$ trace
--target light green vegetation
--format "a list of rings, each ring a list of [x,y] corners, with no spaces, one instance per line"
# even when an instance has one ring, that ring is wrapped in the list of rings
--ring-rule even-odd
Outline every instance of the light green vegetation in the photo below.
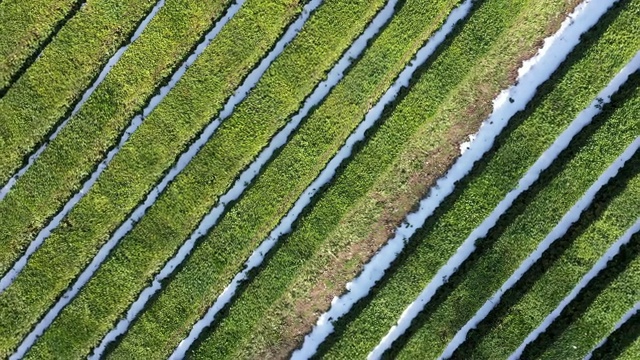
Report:
[[[429,128],[431,140],[435,134],[441,134],[444,143],[451,121],[431,122],[444,102],[454,95],[441,89],[456,89],[474,70],[473,65],[490,51],[501,46],[500,42],[516,34],[517,30],[508,31],[510,23],[488,28],[485,22],[493,18],[491,10],[504,9],[504,2],[497,1],[488,8],[480,8],[459,31],[451,41],[445,44],[435,59],[427,65],[419,80],[413,85],[412,90],[397,106],[393,112],[362,150],[346,168],[339,178],[303,220],[299,229],[282,241],[283,245],[248,287],[219,325],[214,328],[210,337],[204,341],[198,355],[205,357],[220,357],[220,349],[240,337],[246,338],[241,345],[242,353],[233,353],[232,357],[250,357],[251,352],[247,350],[255,340],[250,334],[254,333],[257,320],[268,317],[272,302],[278,300],[296,277],[280,275],[297,273],[323,243],[340,218],[371,186],[385,167],[390,166],[402,150],[397,144],[410,137],[421,125]],[[354,357],[365,356],[369,349],[362,351],[348,355]],[[496,42],[486,42],[485,38],[493,38]],[[547,12],[538,6],[539,13]],[[412,147],[414,143],[407,143],[406,147]],[[437,149],[441,144],[430,145]],[[324,264],[325,269],[333,265]],[[542,20],[537,25],[546,24]],[[416,11],[407,9],[411,14]],[[262,338],[266,333],[260,332]]]
[[[0,204],[0,237],[9,240],[0,244],[0,273],[4,273],[21,254],[37,233],[46,223],[82,185],[82,181],[92,172],[97,164],[115,144],[121,133],[135,114],[141,112],[147,101],[161,84],[169,80],[171,73],[190,52],[204,33],[223,12],[231,0],[219,0],[206,2],[187,0],[168,0],[138,40],[134,42],[89,99],[9,193]]]
[[[222,107],[224,102],[247,74],[267,52],[280,35],[287,24],[294,19],[301,9],[297,0],[284,0],[278,3],[255,0],[246,3],[192,66],[178,84],[132,136],[89,192],[33,256],[12,285],[0,295],[0,322],[7,325],[0,329],[6,348],[11,348],[72,282],[118,225],[138,203],[198,132]],[[82,338],[99,335],[110,324],[102,322],[102,326],[79,334]],[[58,347],[70,351],[88,351],[87,344],[79,349],[60,343]],[[16,217],[11,224],[21,230],[21,217]],[[170,22],[176,10],[163,13]],[[0,204],[5,207],[8,198]],[[268,9],[257,13],[256,9]],[[4,232],[10,230],[0,226]],[[52,155],[53,159],[63,158]],[[256,27],[256,22],[264,25]]]
[[[579,222],[573,226],[567,234],[555,242],[545,253],[540,261],[528,271],[514,288],[503,296],[500,304],[479,326],[476,331],[469,334],[466,343],[454,354],[455,358],[467,359],[478,358],[487,359],[508,357],[538,325],[571,291],[575,285],[591,268],[606,251],[636,220],[638,215],[634,210],[640,202],[640,153],[634,159],[626,164],[624,172],[617,177],[621,179],[606,186],[594,200],[589,209],[582,214]],[[597,118],[595,123],[606,121],[599,133],[599,139],[591,139],[584,145],[590,147],[592,151],[605,150],[603,144],[614,136],[616,127],[623,129],[622,123],[631,119],[640,117],[640,89],[636,85],[640,74],[638,73],[629,80],[625,94],[620,93],[614,97],[631,96],[627,101],[623,100],[606,107],[606,113]],[[566,199],[557,193],[555,199]],[[513,252],[504,250],[503,254],[510,254]],[[639,134],[640,129],[636,128],[634,133]],[[630,139],[621,140],[621,145]],[[571,186],[568,182],[564,186]],[[519,244],[525,245],[528,241]]]
[[[110,57],[123,45],[127,42],[137,27],[154,5],[154,0],[134,0],[123,3],[119,0],[89,0],[85,5],[59,32],[40,57],[20,78],[0,100],[0,147],[3,151],[0,157],[0,184],[4,184],[22,164],[25,158],[68,113],[97,76]]]
[[[397,320],[402,312],[416,297],[437,271],[453,254],[469,233],[481,223],[542,153],[583,108],[587,106],[610,79],[635,53],[638,43],[637,37],[633,36],[634,17],[638,7],[637,3],[624,3],[622,7],[608,13],[596,30],[583,38],[583,42],[551,80],[539,89],[539,95],[528,108],[511,119],[509,128],[497,139],[493,150],[457,188],[410,241],[406,249],[387,276],[373,291],[371,296],[357,305],[358,310],[337,322],[335,336],[340,338],[327,350],[327,357],[348,357],[357,349],[368,347],[364,352],[371,350]],[[457,328],[445,328],[440,335],[448,339],[455,334]],[[440,352],[434,348],[435,357]],[[529,151],[518,151],[525,148]]]
[[[57,346],[73,343],[79,353],[88,351],[87,346],[94,345],[149,281],[151,276],[157,271],[196,226],[201,218],[229,186],[238,174],[257,154],[270,138],[298,108],[306,97],[385,2],[381,0],[376,2],[366,1],[337,2],[329,1],[316,10],[300,33],[278,58],[243,103],[239,105],[233,115],[223,123],[208,143],[126,238],[78,297],[43,336],[33,349],[32,356],[48,351],[57,351]],[[118,216],[107,222],[102,213],[94,214],[94,209],[104,198],[117,199],[118,192],[115,187],[110,193],[100,192],[100,196],[89,194],[70,219],[78,219],[82,223],[92,225],[93,238],[89,237],[85,226],[59,231],[48,242],[55,238],[58,244],[47,249],[40,259],[47,261],[72,238],[76,244],[84,242],[87,250],[82,259],[87,262],[96,250],[89,245],[105,238],[123,219],[135,203],[131,202],[124,209],[111,208],[102,210]],[[281,28],[295,16],[300,9],[291,1],[269,6],[263,1],[248,1],[226,28],[229,32],[220,34],[216,40],[225,39],[225,48],[238,50],[238,44],[232,35],[252,33],[256,36],[271,36],[273,42],[277,23]],[[144,171],[140,167],[126,168],[125,164],[137,163],[128,158],[117,175],[128,177],[113,183],[107,170],[96,186],[106,179],[112,184],[120,184],[149,171],[157,157],[151,157]],[[176,346],[176,341],[140,349],[139,357],[161,356]],[[66,329],[81,323],[96,331],[70,338]],[[210,58],[203,63],[207,65],[190,80],[195,84],[204,77],[203,72],[218,68]],[[62,264],[79,262],[77,249],[71,257],[58,256],[56,260],[62,270]],[[254,27],[257,21],[275,27],[269,32]],[[185,107],[194,104],[181,97],[175,101]],[[25,290],[37,279],[34,275],[29,282],[23,282]],[[244,45],[248,48],[255,46],[256,41],[247,41]],[[270,16],[257,10],[271,8]],[[147,147],[155,150],[159,147],[150,142]],[[260,21],[250,14],[262,13]],[[179,91],[184,96],[194,95],[186,91]],[[331,36],[340,31],[345,37]],[[67,265],[62,271],[72,274]],[[150,341],[154,338],[146,334],[145,340]],[[169,334],[162,332],[155,335],[162,337]],[[152,113],[143,126],[153,119]],[[87,302],[93,310],[87,313]],[[159,143],[171,143],[164,138]],[[181,124],[187,131],[188,123]],[[301,62],[309,66],[298,67]],[[166,130],[159,126],[155,130]],[[212,43],[211,47],[222,45]]]
[[[82,2],[81,0],[37,0],[33,1],[11,0],[5,0],[0,13],[0,98],[8,88],[35,58],[42,49],[70,17],[74,15]]]

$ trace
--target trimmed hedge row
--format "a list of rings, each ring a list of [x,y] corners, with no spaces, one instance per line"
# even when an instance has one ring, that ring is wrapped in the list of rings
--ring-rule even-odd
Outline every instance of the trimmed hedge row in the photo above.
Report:
[[[33,1],[7,0],[0,12],[0,22],[3,36],[0,36],[0,97],[4,96],[7,90],[36,58],[66,22],[73,17],[84,1],[80,0],[37,0]]]
[[[84,91],[99,74],[104,65],[117,49],[127,42],[130,36],[154,5],[155,0],[132,0],[124,3],[120,0],[88,0],[80,11],[62,28],[37,61],[20,77],[0,100],[0,147],[3,151],[0,157],[0,184],[4,184],[22,164],[24,159],[71,110]]]

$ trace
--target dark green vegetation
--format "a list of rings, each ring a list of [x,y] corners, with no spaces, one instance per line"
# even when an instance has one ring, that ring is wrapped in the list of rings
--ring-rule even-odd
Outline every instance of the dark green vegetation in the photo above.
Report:
[[[619,253],[609,262],[607,268],[599,273],[562,312],[546,331],[526,347],[522,355],[525,358],[554,359],[565,359],[582,358],[610,332],[621,317],[637,302],[640,296],[640,233],[636,232],[631,238],[628,244],[622,246]]]
[[[0,356],[8,357],[49,311],[119,228],[212,121],[220,126],[182,171],[119,242],[86,284],[34,342],[26,341],[28,358],[83,358],[90,354],[186,240],[198,235],[195,246],[120,338],[110,344],[104,358],[166,359],[242,268],[247,258],[271,232],[421,48],[462,0],[400,0],[391,18],[327,96],[308,115],[237,200],[229,204],[208,233],[194,233],[203,218],[292,117],[387,0],[324,0],[244,99],[220,121],[223,106],[302,12],[307,0],[247,0],[123,146],[93,186],[31,256],[20,274],[0,295]],[[286,358],[297,348],[318,318],[421,199],[461,154],[459,147],[492,111],[492,99],[515,81],[518,67],[538,50],[580,0],[475,0],[468,16],[458,24],[400,92],[327,185],[323,186],[260,266],[256,268],[187,352],[192,358]],[[494,145],[409,241],[381,282],[352,311],[335,323],[335,332],[321,345],[317,357],[364,359],[473,230],[487,217],[542,153],[640,49],[640,0],[620,0],[585,37],[560,68],[540,87],[528,107],[513,117]],[[233,0],[168,0],[76,115],[0,202],[0,273],[5,274],[39,233],[79,190],[130,124],[226,12]],[[0,0],[0,92],[0,151],[0,178],[2,184],[64,119],[116,50],[125,44],[156,2],[101,0],[51,2]],[[505,281],[621,152],[640,135],[640,76],[637,71],[554,161],[477,244],[477,249],[436,294],[385,357],[436,358],[465,323]],[[637,220],[640,197],[640,154],[636,154],[596,197],[576,222],[514,286],[454,353],[454,358],[507,358],[573,288],[612,244]],[[608,336],[595,358],[638,357],[637,315],[615,332],[613,326],[638,300],[638,235],[526,351],[526,357],[581,358]]]
[[[582,214],[579,222],[575,223],[565,236],[555,241],[535,267],[529,270],[513,290],[504,295],[499,305],[478,328],[476,332],[468,336],[466,344],[458,350],[454,357],[462,359],[508,357],[551,311],[555,309],[565,296],[569,294],[575,285],[591,268],[606,251],[637,219],[638,214],[634,210],[640,202],[640,154],[636,154],[626,165],[618,176],[602,189],[589,208]],[[604,145],[616,131],[625,130],[624,121],[628,124],[640,116],[640,89],[637,85],[640,73],[636,74],[628,80],[627,86],[614,96],[614,103],[606,106],[604,110],[584,132],[593,134],[591,138],[584,137],[575,141],[590,144],[591,150],[601,154],[608,152],[610,144]],[[640,130],[631,128],[637,134]],[[557,194],[555,198],[564,198]],[[579,161],[578,154],[574,161]]]
[[[67,20],[73,17],[83,2],[82,0],[39,0],[33,1],[5,0],[0,13],[1,32],[5,35],[0,38],[0,97],[4,96],[7,90],[38,56],[41,51],[53,38],[59,29],[65,24]],[[31,31],[23,31],[27,28]]]
[[[636,310],[635,314],[628,319],[618,328],[611,333],[607,338],[603,345],[592,351],[592,359],[632,359],[640,356],[640,312]]]
[[[426,352],[425,345],[436,343],[434,332],[445,327],[460,328],[509,277],[555,226],[561,218],[591,185],[640,133],[640,123],[634,120],[640,116],[640,91],[630,94],[632,100],[627,103],[617,102],[610,106],[573,140],[567,151],[563,152],[549,168],[542,173],[539,180],[516,200],[516,205],[504,214],[487,235],[476,242],[477,249],[445,286],[446,299],[438,299],[438,308],[421,317],[418,321],[423,323],[407,345],[404,354],[409,357]],[[547,299],[535,299],[537,310],[548,314],[561,299],[554,302]],[[496,348],[507,353],[491,353],[486,358],[500,358],[509,356],[509,346]],[[547,282],[543,278],[543,288],[561,291],[560,285],[554,282]],[[638,90],[637,84],[638,76],[634,76],[627,81]],[[569,280],[568,293],[579,279]],[[534,322],[533,311],[527,310],[527,319]],[[634,222],[631,218],[620,230],[625,229]],[[628,205],[624,211],[633,213],[633,206]],[[538,302],[549,306],[546,312]],[[619,139],[613,145],[610,141],[611,137]],[[614,235],[612,241],[618,238]]]

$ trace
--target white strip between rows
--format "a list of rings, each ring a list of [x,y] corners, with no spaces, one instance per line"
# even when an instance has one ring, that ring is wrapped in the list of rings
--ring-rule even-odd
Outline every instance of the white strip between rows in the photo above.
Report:
[[[126,315],[103,339],[96,351],[94,358],[99,357],[105,350],[106,346],[128,330],[132,322],[144,309],[150,298],[162,288],[162,281],[171,275],[175,270],[190,254],[197,241],[207,233],[217,222],[226,209],[226,205],[238,199],[277,150],[285,144],[292,132],[296,130],[301,122],[308,114],[311,109],[320,103],[343,77],[346,70],[363,52],[369,40],[378,33],[380,29],[392,15],[397,0],[391,0],[387,5],[377,16],[359,38],[355,41],[329,73],[326,79],[317,86],[314,91],[305,101],[303,106],[299,111],[283,129],[273,137],[268,145],[234,183],[231,189],[221,196],[217,204],[203,219],[189,238],[179,249],[174,257],[168,261],[149,286],[144,289],[128,310]]]
[[[628,321],[632,317],[637,314],[640,310],[640,302],[637,302],[628,312],[624,314],[621,318],[616,324],[612,330],[610,336]],[[604,345],[608,341],[608,337],[605,337],[601,342],[594,347],[584,358],[584,360],[591,360],[594,351],[595,351]]]
[[[245,0],[237,0],[236,3],[229,7],[224,17],[219,20],[211,31],[207,34],[202,42],[197,46],[195,50],[172,76],[169,82],[160,89],[159,93],[154,96],[143,110],[142,114],[134,117],[129,125],[125,130],[117,146],[108,152],[106,158],[102,161],[77,193],[66,203],[61,211],[57,213],[45,228],[40,231],[36,237],[31,243],[23,255],[5,275],[0,281],[0,293],[4,292],[8,286],[10,286],[25,266],[30,257],[42,244],[47,239],[62,220],[76,205],[87,193],[100,176],[133,133],[141,125],[143,121],[159,104],[176,85],[186,71],[195,61],[217,35],[228,21],[233,17]],[[165,0],[160,0],[163,4]]]
[[[82,188],[64,207],[52,220],[46,228],[41,231],[23,256],[5,276],[0,282],[0,292],[4,291],[10,285],[26,264],[29,257],[35,252],[62,220],[85,195],[130,136],[139,126],[142,122],[158,105],[176,85],[186,71],[204,51],[225,25],[239,10],[245,0],[238,0],[229,7],[224,17],[220,19],[194,51],[173,75],[169,83],[162,87],[157,95],[153,97],[141,115],[137,115],[126,130],[117,147],[111,150],[104,161],[100,164],[98,168],[84,184]],[[74,285],[69,289],[23,341],[17,350],[10,359],[21,359],[38,338],[57,316],[60,311],[70,302],[91,277],[117,242],[112,238],[100,250],[93,260],[80,276]],[[188,162],[186,158],[191,159],[202,145],[201,143],[197,149],[193,149],[195,145],[200,143],[203,138],[204,134],[179,158],[178,163],[163,180],[167,179],[177,168],[184,168]],[[251,89],[239,88],[231,99],[235,98],[242,89],[245,94]],[[152,193],[148,196],[147,201],[151,197],[158,197]],[[243,85],[250,81],[251,73]]]
[[[369,294],[372,287],[379,281],[416,229],[420,228],[440,204],[442,200],[452,192],[456,183],[466,175],[477,161],[492,147],[494,139],[506,125],[509,119],[517,112],[525,108],[526,104],[534,97],[537,87],[546,81],[579,42],[581,34],[590,28],[608,8],[603,1],[593,2],[588,0],[576,9],[562,25],[556,34],[546,39],[542,48],[533,58],[525,62],[520,69],[517,83],[500,94],[494,101],[494,112],[483,124],[471,146],[456,162],[444,177],[440,178],[427,197],[420,201],[419,209],[407,216],[404,223],[396,229],[395,235],[364,267],[363,271],[351,282],[346,285],[347,292],[341,296],[334,298],[330,309],[321,315],[310,334],[306,336],[302,347],[292,354],[294,358],[308,358],[314,355],[318,347],[334,329],[332,324],[351,310],[354,304]],[[614,1],[608,1],[609,6]]]
[[[469,331],[477,326],[491,311],[500,301],[505,292],[512,288],[520,279],[541,257],[546,250],[557,240],[566,234],[568,230],[580,217],[583,211],[589,207],[598,191],[612,179],[629,159],[636,152],[640,146],[640,137],[628,147],[623,154],[614,161],[588,190],[576,204],[565,214],[561,220],[530,255],[523,261],[519,267],[501,287],[498,291],[492,295],[476,313],[456,334],[442,354],[441,358],[450,358],[455,350],[464,342]],[[598,101],[594,101],[589,108],[582,112],[578,118],[574,123],[580,120],[584,116],[590,119],[584,119],[585,125],[591,121],[591,117],[597,115],[600,111]],[[567,144],[573,135],[566,137]],[[587,113],[592,113],[589,115],[583,115]],[[601,95],[608,96],[601,93]]]
[[[56,128],[54,132],[49,137],[28,159],[27,163],[14,174],[0,190],[0,201],[2,201],[13,187],[19,178],[23,176],[36,160],[44,151],[48,146],[48,144],[56,138],[60,132],[74,115],[76,115],[84,104],[102,82],[110,71],[118,62],[124,53],[134,41],[138,39],[146,27],[164,5],[166,0],[159,0],[150,13],[146,17],[138,27],[128,42],[117,50],[115,54],[110,58],[105,66],[100,73],[98,77],[90,87],[85,91],[80,100],[76,105],[69,116],[64,119]],[[86,5],[86,1],[81,5],[82,6]]]
[[[640,231],[640,217],[633,226],[615,243],[614,243],[592,268],[579,282],[569,295],[567,295],[555,310],[545,318],[538,328],[531,332],[516,351],[509,356],[509,360],[516,360],[521,358],[522,353],[528,344],[534,341],[540,334],[544,333],[547,329],[561,313],[577,296],[588,284],[591,280],[595,278],[601,271],[606,270],[608,263],[613,257],[619,253],[621,247],[629,242],[632,236]]]
[[[640,52],[608,85],[586,109],[582,111],[570,125],[539,158],[528,170],[518,184],[517,188],[509,192],[493,211],[467,238],[457,251],[436,274],[431,281],[414,301],[405,309],[397,323],[370,354],[370,358],[379,358],[392,344],[400,336],[406,332],[414,318],[421,312],[436,292],[447,280],[475,250],[475,242],[486,235],[490,229],[494,227],[499,218],[510,208],[514,200],[529,188],[539,177],[542,172],[549,167],[561,152],[567,148],[572,138],[591,122],[592,118],[601,112],[601,105],[610,102],[610,98],[626,81],[628,76],[640,66]],[[469,330],[466,324],[456,335],[443,353],[443,357],[449,357],[465,338]],[[577,18],[583,9],[577,8],[573,15],[566,19],[559,32],[565,27],[572,23],[573,18]],[[594,22],[601,17],[596,13],[590,12],[591,15],[595,15]],[[488,300],[486,306],[493,306],[492,298]],[[477,323],[467,324],[474,327]]]

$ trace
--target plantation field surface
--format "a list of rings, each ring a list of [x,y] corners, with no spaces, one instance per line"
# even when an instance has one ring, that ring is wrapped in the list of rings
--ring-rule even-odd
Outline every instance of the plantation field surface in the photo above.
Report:
[[[0,0],[0,357],[12,359],[224,359],[369,359],[392,358],[421,359],[635,359],[640,357],[638,309],[640,299],[640,0],[134,0]]]
[[[121,4],[116,0],[111,1],[88,1],[83,7],[58,33],[38,58],[7,91],[0,101],[0,148],[4,149],[0,162],[0,183],[5,183],[22,163],[24,158],[39,143],[43,141],[47,133],[71,111],[75,103],[80,100],[82,93],[99,74],[101,69],[112,55],[125,43],[155,4],[152,0],[131,1]],[[8,4],[1,3],[2,8]]]
[[[73,17],[84,1],[74,0],[13,1],[8,0],[3,3],[3,8],[0,12],[0,21],[3,25],[0,49],[0,96],[4,96],[7,90],[33,61],[56,34],[58,29],[62,28],[68,19]]]

